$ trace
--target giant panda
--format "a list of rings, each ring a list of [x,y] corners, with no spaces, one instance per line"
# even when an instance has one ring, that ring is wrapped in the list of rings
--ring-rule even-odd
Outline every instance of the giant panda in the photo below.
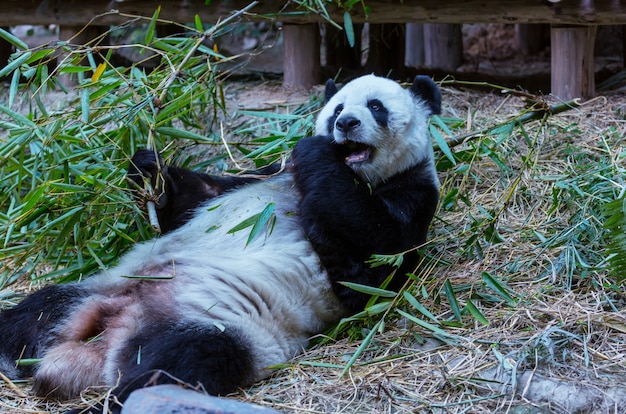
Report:
[[[438,200],[438,183],[427,124],[430,115],[440,113],[441,97],[438,88],[428,77],[417,76],[409,90],[388,79],[369,74],[351,81],[339,90],[333,81],[326,83],[326,102],[316,121],[316,136],[302,138],[295,146],[283,172],[270,168],[265,180],[216,177],[166,165],[152,151],[139,151],[132,160],[128,176],[137,183],[147,176],[157,185],[157,175],[165,181],[156,204],[164,235],[136,245],[113,267],[77,283],[48,286],[28,296],[16,306],[0,313],[0,371],[12,378],[33,374],[33,389],[36,395],[61,399],[76,397],[86,387],[100,385],[114,387],[113,393],[121,403],[135,389],[154,384],[179,381],[202,386],[211,394],[223,395],[270,375],[272,366],[286,361],[302,351],[310,337],[365,305],[368,297],[341,284],[344,280],[377,287],[393,270],[386,266],[371,267],[367,262],[371,255],[404,252],[424,243]],[[255,237],[240,224],[264,211],[268,225]],[[16,359],[40,358],[35,368],[16,366]]]

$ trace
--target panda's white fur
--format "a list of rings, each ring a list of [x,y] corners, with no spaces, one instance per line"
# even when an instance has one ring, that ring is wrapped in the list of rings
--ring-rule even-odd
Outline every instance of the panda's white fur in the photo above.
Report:
[[[11,339],[0,345],[0,370],[16,376],[14,365],[6,363],[20,357],[39,357],[41,361],[34,373],[35,388],[39,394],[69,398],[77,395],[86,387],[96,385],[114,386],[121,380],[130,390],[144,385],[131,383],[123,375],[136,370],[175,367],[174,374],[191,376],[185,381],[201,381],[211,393],[229,392],[230,388],[251,383],[268,375],[272,366],[286,361],[302,351],[309,339],[352,309],[338,297],[335,283],[343,278],[341,261],[360,250],[358,243],[345,251],[326,251],[319,245],[332,236],[317,223],[324,218],[306,217],[306,188],[342,178],[349,192],[354,183],[342,162],[327,165],[340,172],[332,177],[314,177],[316,165],[305,171],[307,157],[304,148],[316,148],[323,143],[325,151],[334,151],[336,145],[351,139],[373,147],[370,158],[359,162],[345,161],[370,187],[365,193],[359,188],[358,197],[369,197],[381,183],[420,164],[417,181],[430,189],[424,197],[429,217],[419,217],[410,220],[422,220],[422,234],[429,224],[437,197],[437,182],[427,128],[428,117],[432,111],[424,100],[389,80],[369,75],[353,80],[333,96],[320,113],[317,122],[317,134],[332,135],[335,143],[326,142],[324,137],[305,138],[291,171],[231,190],[200,205],[183,225],[160,237],[137,245],[114,267],[75,284],[53,286],[26,299],[15,308],[0,313],[0,327]],[[231,231],[240,223],[271,205],[275,206],[273,224],[248,244],[250,229]],[[360,126],[347,135],[329,127],[339,105],[344,106],[338,117],[352,116],[360,120]],[[387,126],[381,128],[366,105],[373,99],[383,102],[388,112]],[[180,358],[203,356],[211,364],[217,364],[216,372],[176,361]],[[359,274],[373,271],[362,262],[345,267]],[[329,202],[341,203],[346,191],[337,188],[338,194],[328,194]],[[329,205],[328,209],[312,207],[313,214],[340,214]],[[152,329],[162,329],[163,342],[151,339]],[[390,234],[385,248],[396,248],[395,235]],[[244,362],[214,360],[219,357],[216,352]],[[175,342],[182,336],[196,339],[186,345]],[[325,207],[324,194],[313,198]],[[376,234],[372,234],[372,249],[376,249]],[[377,273],[369,282],[381,283]],[[391,210],[389,221],[395,223],[395,212]],[[149,341],[144,345],[133,345],[139,340]],[[203,332],[216,339],[206,341]],[[367,257],[374,252],[359,252]],[[19,346],[29,351],[22,355]],[[367,205],[362,216],[368,217]],[[33,325],[24,330],[20,325]],[[236,365],[230,373],[231,362]],[[353,203],[360,203],[355,195]]]
[[[82,284],[86,289],[97,293],[86,298],[60,327],[64,340],[46,352],[35,375],[49,382],[48,388],[72,386],[63,395],[75,395],[89,385],[102,384],[115,385],[119,375],[115,362],[125,337],[161,309],[168,309],[169,317],[214,324],[221,329],[236,327],[255,344],[252,357],[255,376],[250,380],[255,381],[269,374],[268,367],[284,362],[301,352],[310,337],[343,314],[343,310],[331,291],[329,279],[303,233],[296,216],[297,206],[291,175],[285,174],[211,201],[199,209],[188,223],[166,235],[137,245],[113,268],[86,279]],[[273,228],[246,245],[249,229],[228,233],[236,226],[249,217],[262,211],[270,203],[274,203],[276,220]],[[77,332],[70,327],[93,326],[102,317],[103,309],[119,308],[116,320],[107,327],[106,337],[91,343],[79,344],[83,337],[83,329]],[[163,277],[151,282],[145,295],[142,280],[129,277]],[[103,366],[94,365],[94,353],[105,362]],[[211,229],[211,237],[206,237],[207,229]],[[107,343],[106,349],[101,349],[102,341]]]

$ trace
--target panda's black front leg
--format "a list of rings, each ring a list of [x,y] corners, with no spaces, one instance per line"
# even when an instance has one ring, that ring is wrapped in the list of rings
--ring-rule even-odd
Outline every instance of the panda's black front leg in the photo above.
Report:
[[[379,286],[392,270],[387,266],[371,267],[367,262],[374,253],[396,253],[400,251],[404,242],[394,235],[399,234],[402,223],[398,223],[389,213],[384,202],[369,184],[360,179],[345,163],[344,158],[330,137],[317,136],[301,139],[292,152],[292,161],[296,184],[301,194],[301,201],[299,205],[299,217],[304,230],[333,282],[334,292],[346,307],[354,311],[362,309],[369,297],[338,283],[346,281],[372,286]]]
[[[220,195],[226,191],[259,180],[254,177],[240,177],[236,176],[222,177],[214,176],[168,165],[153,150],[140,150],[135,153],[129,165],[128,175],[137,199],[143,204],[147,201],[155,202],[157,214],[162,233],[166,233],[179,227],[188,221],[194,209],[206,201]],[[268,175],[278,171],[274,165],[254,173],[261,175]],[[149,180],[154,193],[150,196],[144,193],[144,178]]]
[[[346,163],[342,151],[330,136],[315,136],[301,139],[291,153],[296,185],[301,194],[300,215],[310,238],[320,238],[321,243],[338,246],[352,246],[356,250],[368,252],[383,247],[378,240],[381,232],[396,234],[400,232],[402,225],[390,212],[390,207],[386,201],[370,184],[359,177]]]
[[[378,287],[393,269],[388,266],[371,267],[367,262],[373,254],[392,254],[401,253],[423,243],[437,204],[438,190],[431,175],[431,167],[426,160],[374,187],[357,175],[345,162],[344,151],[329,137],[318,136],[301,139],[292,152],[292,161],[296,185],[301,195],[299,215],[303,228],[334,283],[333,287],[336,294],[349,309],[360,310],[368,298],[336,282],[347,281]],[[404,279],[396,276],[390,287],[394,289],[402,285]],[[400,269],[401,274],[412,270],[412,266],[408,265]]]

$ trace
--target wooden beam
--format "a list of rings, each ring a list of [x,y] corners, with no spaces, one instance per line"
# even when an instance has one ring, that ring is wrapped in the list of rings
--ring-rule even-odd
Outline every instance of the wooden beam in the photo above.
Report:
[[[358,3],[351,9],[352,22],[387,23],[550,23],[587,25],[602,24],[626,24],[626,7],[619,0],[596,0],[592,2],[568,0],[539,1],[535,0],[366,0],[366,5],[371,11],[367,17]],[[118,24],[128,20],[129,16],[152,16],[157,7],[161,6],[160,17],[163,21],[192,22],[197,14],[203,22],[213,22],[247,6],[253,0],[222,0],[206,5],[204,0],[127,0],[123,1],[91,0],[86,3],[82,0],[3,0],[0,16],[0,26],[27,24],[56,24],[73,26],[86,24],[92,21],[99,25]],[[273,18],[279,21],[293,23],[306,23],[323,21],[322,17],[307,12],[287,0],[261,0],[245,18],[252,20]],[[327,9],[334,21],[343,22],[344,10],[327,3]],[[281,11],[280,17],[275,16]]]

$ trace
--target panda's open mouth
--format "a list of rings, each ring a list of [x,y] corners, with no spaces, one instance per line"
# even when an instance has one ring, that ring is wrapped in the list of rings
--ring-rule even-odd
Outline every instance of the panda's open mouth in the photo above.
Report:
[[[370,159],[374,150],[372,146],[362,143],[353,141],[346,141],[343,145],[345,149],[346,154],[344,159],[347,165],[358,164],[366,161]]]

